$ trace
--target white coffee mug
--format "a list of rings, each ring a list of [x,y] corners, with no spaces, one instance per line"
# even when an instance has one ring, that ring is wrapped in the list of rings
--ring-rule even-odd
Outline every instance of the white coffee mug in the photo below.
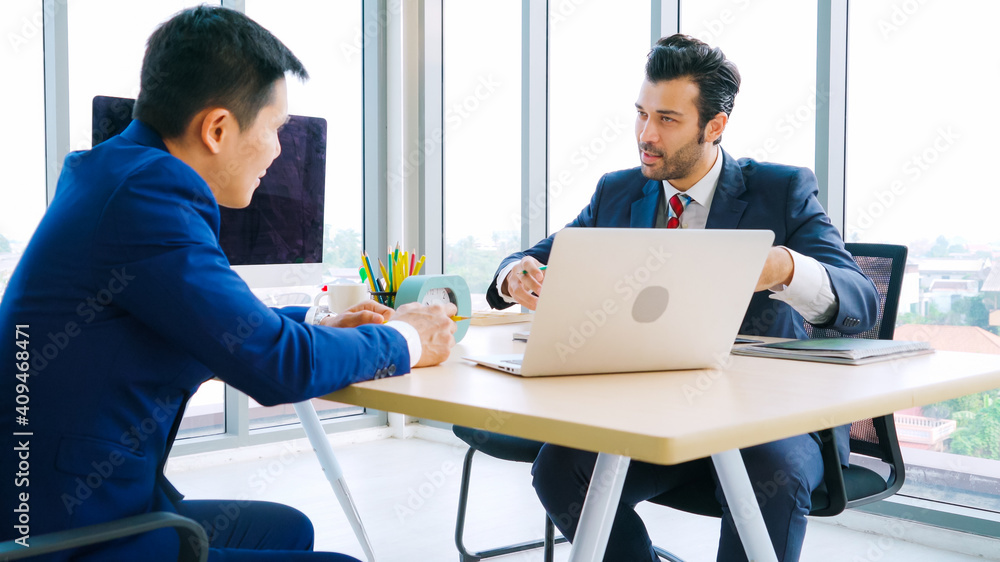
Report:
[[[341,313],[353,306],[369,299],[368,289],[365,285],[358,283],[337,283],[326,286],[324,291],[320,292],[314,299],[314,305],[319,307],[324,297],[328,297],[328,303],[327,308],[334,313]]]

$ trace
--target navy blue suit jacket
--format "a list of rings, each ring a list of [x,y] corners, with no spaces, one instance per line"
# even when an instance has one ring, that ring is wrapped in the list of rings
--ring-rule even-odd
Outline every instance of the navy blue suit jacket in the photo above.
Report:
[[[774,232],[774,245],[782,245],[819,261],[827,271],[839,305],[837,313],[824,327],[831,327],[846,333],[857,333],[869,329],[877,320],[878,296],[875,286],[861,271],[845,248],[842,238],[817,200],[817,187],[815,175],[809,169],[759,162],[749,159],[736,160],[723,151],[723,166],[706,224],[708,229],[766,229]],[[615,227],[654,228],[659,199],[662,195],[661,182],[647,179],[638,168],[608,173],[602,177],[590,202],[567,227]],[[795,338],[806,337],[803,317],[786,303],[768,298],[769,290],[754,293],[739,332],[743,334]],[[529,255],[546,264],[556,232],[524,252],[517,252],[504,259],[497,271],[497,275],[510,263]],[[497,292],[495,275],[486,298],[495,309],[511,307]],[[839,453],[846,464],[847,442],[845,434]]]
[[[0,410],[0,425],[5,436],[0,493],[4,515],[0,538],[15,538],[13,504],[19,493],[29,493],[31,536],[152,511],[172,511],[178,496],[161,473],[188,397],[206,380],[215,375],[265,405],[296,402],[329,393],[357,381],[408,372],[410,363],[406,340],[394,329],[374,324],[350,330],[303,325],[305,308],[268,309],[231,268],[219,244],[219,208],[206,182],[190,167],[170,154],[154,130],[135,120],[124,133],[88,151],[68,155],[54,198],[14,272],[0,306],[0,372],[10,404]],[[28,425],[17,425],[11,392],[15,378],[15,325],[27,325],[30,359]],[[170,530],[145,535],[120,546],[121,550],[97,555],[98,559],[149,559],[152,552],[176,560],[176,535]],[[11,452],[22,440],[30,450],[30,475],[21,482],[14,478],[17,460]],[[11,442],[14,430],[33,434]]]

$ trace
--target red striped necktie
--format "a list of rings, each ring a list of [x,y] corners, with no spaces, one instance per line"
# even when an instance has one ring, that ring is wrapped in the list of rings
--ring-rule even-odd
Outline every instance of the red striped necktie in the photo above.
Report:
[[[682,193],[676,193],[668,200],[668,216],[666,224],[666,228],[671,229],[676,228],[680,228],[680,218],[688,204],[693,199],[689,196]]]

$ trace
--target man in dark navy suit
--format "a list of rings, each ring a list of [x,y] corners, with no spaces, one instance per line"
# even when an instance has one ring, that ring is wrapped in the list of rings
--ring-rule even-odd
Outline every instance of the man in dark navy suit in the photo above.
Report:
[[[846,251],[841,237],[818,202],[815,174],[806,169],[733,158],[719,147],[740,84],[739,72],[721,51],[688,36],[676,35],[659,40],[647,58],[646,75],[639,92],[635,127],[641,166],[603,176],[590,203],[568,227],[587,227],[772,229],[776,245],[770,250],[740,333],[793,338],[805,338],[804,321],[852,334],[872,327],[878,314],[877,291]],[[759,505],[779,561],[797,561],[804,537],[811,492],[822,482],[821,441],[814,435],[804,435],[741,450],[754,488],[766,490]],[[636,503],[713,474],[710,458],[672,466],[631,462],[604,560],[633,562],[658,560],[644,526],[634,509]],[[545,444],[532,467],[536,490],[551,519],[567,537],[573,538],[597,454]],[[526,251],[513,254],[502,262],[487,297],[492,307],[505,308],[516,302],[534,310],[542,288],[553,235]],[[724,511],[718,555],[719,562],[746,560],[728,505],[716,483],[717,495]],[[847,459],[847,426],[839,428],[841,459]],[[712,287],[705,287],[704,293],[684,298],[712,298]]]
[[[6,452],[18,446],[30,451],[30,475],[15,480],[17,455],[3,455],[0,500],[4,513],[0,539],[19,538],[17,506],[30,506],[30,537],[154,511],[176,512],[210,524],[210,561],[302,560],[354,560],[340,554],[312,552],[313,530],[308,518],[290,507],[266,502],[187,501],[164,479],[163,468],[189,396],[214,375],[266,405],[304,401],[359,381],[407,373],[411,367],[443,362],[454,343],[454,306],[388,308],[369,302],[312,326],[305,307],[269,309],[232,270],[219,244],[219,207],[245,208],[268,167],[281,150],[276,133],[287,118],[286,73],[308,77],[299,60],[275,37],[242,14],[225,8],[203,6],[184,11],[159,27],[149,39],[133,121],[121,135],[66,159],[55,197],[25,251],[0,304],[0,376],[9,386],[22,379],[31,402],[22,415],[11,404],[0,411]],[[60,553],[49,560],[176,560],[180,546],[173,530],[161,530],[107,544]]]

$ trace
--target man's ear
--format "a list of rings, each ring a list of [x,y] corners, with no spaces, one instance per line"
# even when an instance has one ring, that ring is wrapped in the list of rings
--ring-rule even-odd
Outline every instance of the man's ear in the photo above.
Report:
[[[707,143],[712,143],[721,136],[728,122],[728,117],[724,112],[719,112],[707,123],[704,133],[704,138]]]
[[[209,110],[202,115],[200,126],[199,138],[211,154],[218,154],[221,150],[223,143],[228,140],[229,135],[235,135],[238,131],[238,125],[234,116],[228,109],[222,108],[215,108]]]

